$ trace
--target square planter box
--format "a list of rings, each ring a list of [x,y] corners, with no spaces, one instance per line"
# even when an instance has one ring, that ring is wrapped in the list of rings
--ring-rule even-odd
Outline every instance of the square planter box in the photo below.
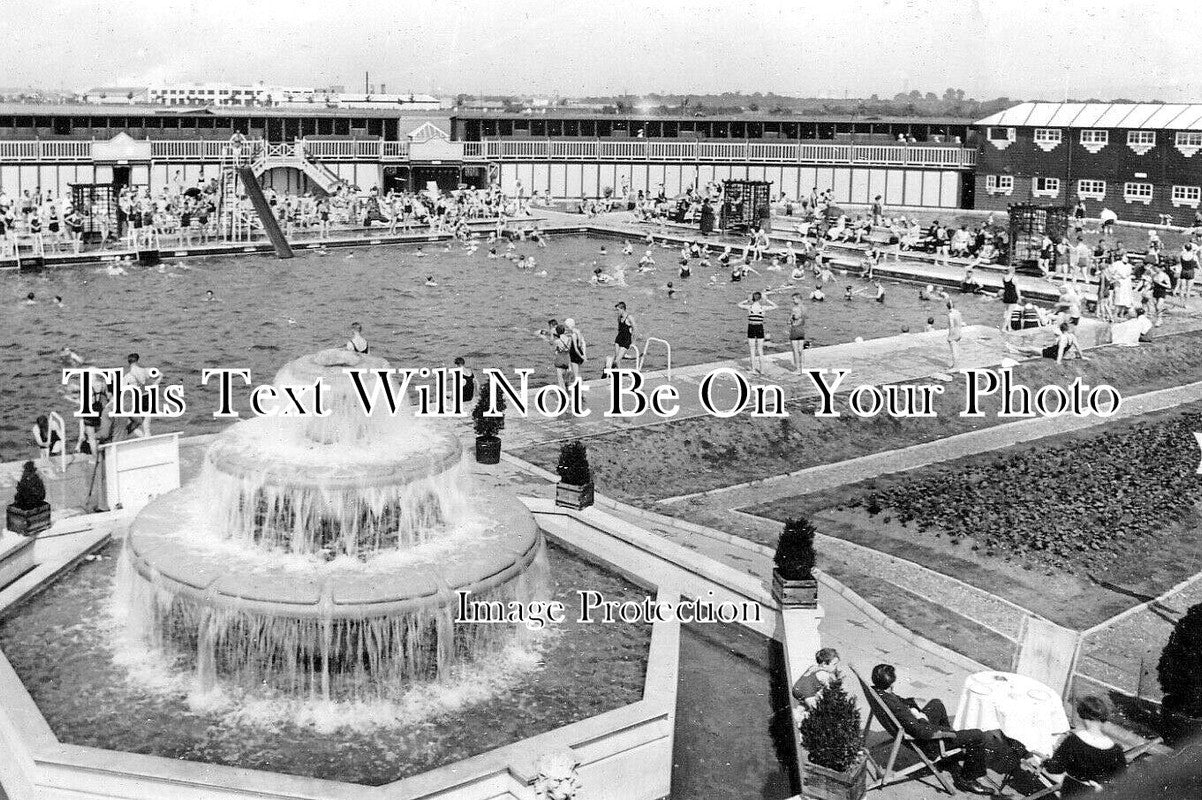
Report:
[[[782,578],[778,571],[773,569],[772,595],[782,607],[801,608],[817,608],[817,583],[816,579],[800,580],[787,580]]]
[[[810,800],[860,800],[866,792],[866,759],[862,755],[856,765],[846,772],[837,772],[806,761],[802,766],[802,788],[801,797]]]
[[[51,524],[51,506],[47,502],[33,509],[21,509],[13,505],[7,506],[6,521],[6,528],[12,532],[28,536],[34,535],[49,528]]]
[[[475,455],[477,463],[486,464],[498,464],[500,461],[501,447],[501,439],[498,437],[477,437],[475,443]]]
[[[556,505],[562,507],[578,510],[591,506],[594,502],[594,486],[592,482],[582,485],[567,484],[561,481],[556,485]]]

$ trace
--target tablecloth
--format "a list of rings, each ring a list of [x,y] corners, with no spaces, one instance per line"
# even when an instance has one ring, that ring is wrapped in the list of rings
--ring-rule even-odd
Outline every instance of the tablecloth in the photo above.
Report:
[[[989,671],[970,675],[965,681],[954,723],[955,729],[1001,730],[1010,737],[1023,743],[1028,749],[1045,757],[1051,755],[1058,737],[1069,730],[1069,721],[1062,702],[1057,693],[1034,679],[1011,673]]]

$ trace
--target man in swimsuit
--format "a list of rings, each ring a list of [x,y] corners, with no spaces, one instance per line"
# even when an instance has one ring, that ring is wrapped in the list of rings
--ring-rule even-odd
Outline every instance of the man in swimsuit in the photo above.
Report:
[[[351,336],[345,345],[345,349],[362,354],[368,354],[370,346],[368,342],[362,334],[362,328],[360,322],[355,322],[350,326]]]
[[[157,385],[161,377],[156,370],[147,369],[139,364],[140,358],[139,353],[130,353],[127,358],[127,365],[123,378],[126,384],[139,392],[148,406],[152,398],[149,387]],[[133,434],[136,428],[139,431],[137,435],[141,437],[149,437],[149,417],[145,416],[140,419],[136,418],[130,418],[126,430],[126,434]]]
[[[955,308],[952,300],[948,299],[946,303],[948,314],[948,340],[951,356],[950,369],[955,369],[959,358],[959,343],[962,338],[962,330],[965,323],[959,310]]]

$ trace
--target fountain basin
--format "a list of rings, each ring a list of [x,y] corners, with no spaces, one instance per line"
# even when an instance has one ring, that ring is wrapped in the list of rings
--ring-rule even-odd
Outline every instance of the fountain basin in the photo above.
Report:
[[[132,569],[156,589],[232,610],[300,617],[353,619],[405,612],[451,602],[456,589],[482,594],[505,584],[532,565],[542,549],[542,537],[526,507],[512,495],[491,488],[474,492],[473,505],[490,510],[488,522],[464,523],[463,530],[442,541],[400,553],[382,553],[366,561],[339,559],[329,562],[307,557],[277,554],[195,536],[193,517],[179,510],[195,500],[186,487],[158,497],[141,511],[130,527],[126,548]]]

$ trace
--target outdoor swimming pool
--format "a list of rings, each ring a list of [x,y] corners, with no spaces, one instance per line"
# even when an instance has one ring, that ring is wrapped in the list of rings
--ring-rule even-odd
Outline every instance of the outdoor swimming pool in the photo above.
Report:
[[[546,249],[527,243],[517,249],[539,261],[535,271],[519,271],[507,260],[486,258],[487,246],[472,254],[431,242],[420,257],[414,245],[331,250],[326,256],[307,251],[286,262],[262,256],[216,257],[169,263],[162,270],[129,266],[127,275],[114,277],[93,266],[59,269],[38,275],[0,275],[0,363],[0,462],[32,455],[29,429],[37,415],[54,409],[66,417],[74,410],[62,396],[60,350],[69,346],[92,365],[123,366],[127,352],[140,352],[143,365],[161,368],[166,383],[183,383],[190,410],[180,420],[157,422],[154,432],[210,433],[229,423],[210,417],[216,406],[216,388],[200,386],[200,370],[216,366],[249,368],[256,382],[269,382],[279,364],[302,353],[345,344],[350,322],[360,321],[375,353],[400,366],[448,366],[460,355],[472,366],[529,367],[539,382],[554,380],[551,348],[533,333],[551,318],[574,318],[591,347],[584,377],[597,377],[612,346],[616,325],[613,303],[624,300],[637,323],[636,342],[655,335],[671,343],[674,366],[746,356],[746,313],[734,305],[754,290],[787,285],[788,273],[765,271],[732,285],[725,270],[706,273],[695,265],[691,279],[677,277],[677,251],[654,247],[658,271],[639,274],[634,265],[645,246],[636,243],[636,256],[622,258],[620,241],[569,235],[552,237]],[[918,332],[929,315],[944,325],[941,304],[919,302],[912,287],[894,283],[883,308],[863,293],[850,303],[842,300],[842,285],[866,286],[858,279],[840,275],[824,304],[808,303],[810,336],[818,346],[900,333],[903,324]],[[773,296],[783,308],[768,314],[767,331],[780,345],[787,346],[788,286]],[[595,287],[589,283],[594,261],[608,271],[625,262],[627,287]],[[997,304],[963,302],[962,310],[968,323],[992,319]],[[653,352],[648,368],[664,367],[662,351]],[[679,291],[671,300],[662,287],[670,279]],[[798,286],[807,296],[814,283],[811,277]],[[28,292],[36,293],[36,305],[23,303]],[[50,302],[55,295],[63,296],[63,309]],[[210,288],[219,302],[204,301]],[[438,286],[425,286],[426,276],[433,276]]]

